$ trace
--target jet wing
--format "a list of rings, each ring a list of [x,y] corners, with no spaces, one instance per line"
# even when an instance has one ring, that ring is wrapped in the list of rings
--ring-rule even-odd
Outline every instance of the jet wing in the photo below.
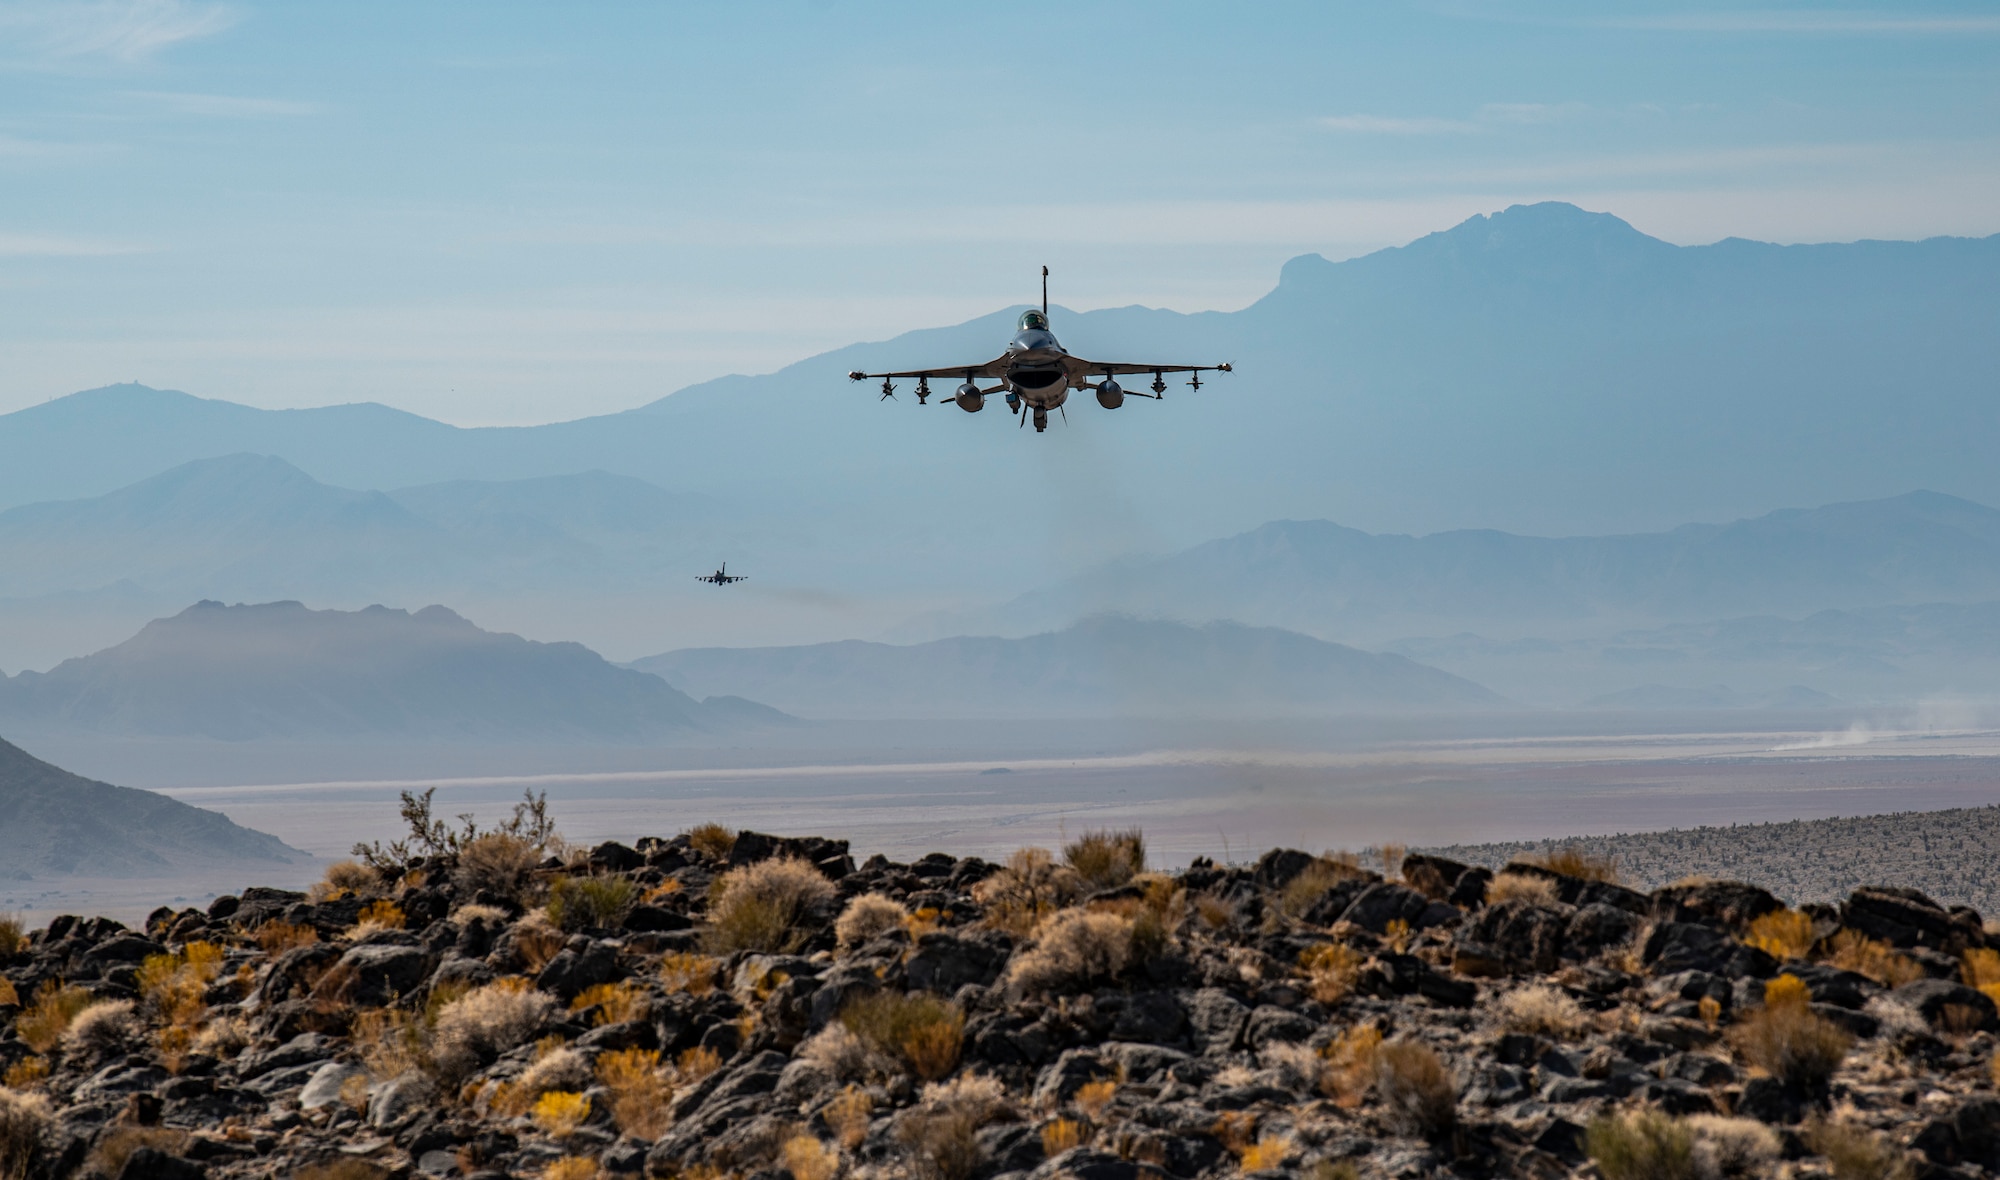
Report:
[[[889,378],[963,379],[967,376],[991,378],[1001,376],[1005,371],[1010,358],[1004,355],[994,360],[975,364],[939,368],[885,372],[871,372],[851,371],[848,375],[851,381],[859,381],[868,379]]]
[[[1231,372],[1233,367],[1228,363],[1206,366],[1192,365],[1126,363],[1102,363],[1072,357],[1065,360],[1065,366],[1072,374],[1083,375],[1095,374],[1118,375],[1214,371]]]

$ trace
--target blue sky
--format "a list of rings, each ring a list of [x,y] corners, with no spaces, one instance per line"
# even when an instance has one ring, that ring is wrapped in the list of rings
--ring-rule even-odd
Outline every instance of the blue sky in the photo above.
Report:
[[[1056,301],[1072,306],[1241,307],[1268,290],[1283,259],[1312,250],[1337,258],[1396,243],[1518,201],[1566,198],[1683,244],[1735,235],[1793,242],[2000,232],[2000,4],[1676,6],[1590,3],[753,3],[0,3],[0,412],[98,384],[131,379],[274,408],[373,399],[460,424],[539,422],[622,409],[723,372],[760,372],[850,341],[956,321],[1032,297],[1038,265],[1054,267]]]

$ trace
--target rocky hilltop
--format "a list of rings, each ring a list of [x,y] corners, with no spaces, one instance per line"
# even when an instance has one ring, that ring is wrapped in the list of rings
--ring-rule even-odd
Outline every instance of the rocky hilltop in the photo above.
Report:
[[[567,848],[533,799],[495,832],[450,827],[411,796],[406,840],[360,849],[308,894],[254,888],[195,910],[158,909],[140,929],[71,917],[0,940],[0,1177],[749,1177],[771,1180],[1281,1176],[1975,1177],[2000,1167],[2000,1102],[1992,1094],[2000,941],[1976,912],[1889,886],[1795,909],[1753,883],[1696,880],[1643,893],[1619,884],[1605,863],[1564,851],[1494,871],[1435,856],[1357,858],[1276,849],[1253,863],[1148,871],[1139,833],[1089,833],[1057,855],[1026,849],[1000,864],[936,853],[909,864],[853,860],[844,841],[697,828],[673,837]]]

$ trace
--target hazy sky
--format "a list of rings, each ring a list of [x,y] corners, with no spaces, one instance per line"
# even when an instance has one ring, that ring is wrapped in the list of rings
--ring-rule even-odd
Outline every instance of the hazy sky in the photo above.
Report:
[[[122,379],[274,407],[374,399],[460,424],[545,421],[621,409],[726,371],[762,372],[836,345],[959,320],[1032,297],[1039,263],[1053,266],[1058,303],[1238,308],[1268,290],[1283,259],[1307,251],[1347,257],[1520,201],[1567,198],[1683,244],[1736,235],[1797,242],[2000,232],[2000,3],[1845,6],[1435,3],[683,3],[0,3],[0,412]]]

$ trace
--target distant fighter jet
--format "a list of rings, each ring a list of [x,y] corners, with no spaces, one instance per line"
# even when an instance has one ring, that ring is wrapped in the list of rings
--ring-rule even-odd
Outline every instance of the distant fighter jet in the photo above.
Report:
[[[1161,399],[1167,387],[1162,373],[1190,372],[1189,388],[1200,389],[1199,372],[1207,371],[1231,372],[1230,363],[1207,366],[1092,362],[1067,354],[1050,331],[1047,309],[1047,266],[1042,267],[1043,308],[1022,313],[1016,333],[998,359],[974,365],[881,373],[849,372],[851,381],[881,378],[882,400],[894,397],[894,378],[916,378],[918,404],[926,404],[931,393],[927,380],[961,375],[963,381],[951,399],[965,412],[979,412],[987,395],[1004,392],[1007,403],[1025,425],[1031,410],[1036,431],[1046,430],[1048,410],[1062,408],[1071,389],[1093,389],[1100,405],[1107,409],[1120,408],[1126,395]],[[1151,394],[1120,387],[1114,375],[1152,373]],[[998,377],[1000,384],[981,390],[977,379]],[[1089,378],[1099,373],[1103,379],[1095,384]]]
[[[710,575],[698,576],[696,580],[720,586],[731,583],[747,580],[747,576],[734,576],[726,574],[726,561],[719,570]]]

